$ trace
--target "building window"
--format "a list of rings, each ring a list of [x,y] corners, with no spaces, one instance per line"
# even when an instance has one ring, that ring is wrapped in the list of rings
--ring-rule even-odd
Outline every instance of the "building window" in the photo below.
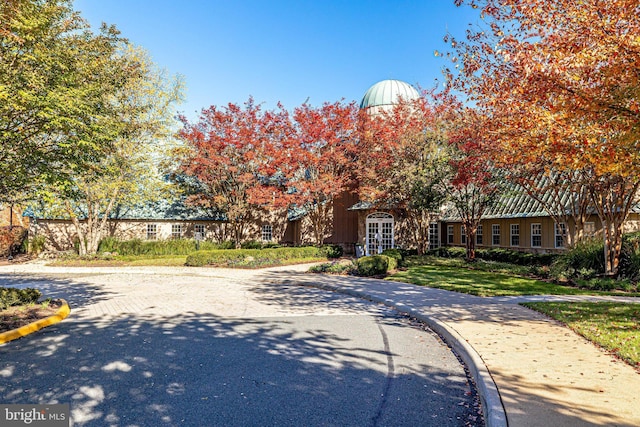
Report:
[[[463,225],[461,225],[461,244],[466,244],[467,237],[466,234],[466,227]]]
[[[262,226],[262,240],[265,241],[270,241],[273,239],[272,226],[273,225],[267,224],[266,224]]]
[[[542,227],[540,223],[533,223],[535,224],[531,224],[531,246],[534,247],[541,247],[542,245]]]
[[[439,247],[439,227],[438,223],[430,223],[429,228],[429,249],[435,249]]]
[[[510,227],[510,232],[511,246],[519,246],[520,244],[520,237],[519,224],[511,224]]]
[[[492,224],[492,245],[497,246],[501,245],[500,244],[500,225],[498,224]]]
[[[566,229],[566,224],[564,223],[559,223],[561,224],[556,223],[555,226],[555,247],[558,248],[564,248],[565,246],[565,238],[567,230]]]
[[[171,238],[174,239],[178,239],[182,238],[182,224],[173,224],[172,227],[171,234]]]
[[[594,238],[596,233],[595,224],[594,222],[585,222],[584,225],[583,230],[585,239],[586,238]]]
[[[156,240],[157,238],[157,225],[155,224],[147,224],[146,231],[146,239],[149,240]]]
[[[477,227],[476,234],[476,244],[478,245],[482,245],[483,243],[483,227],[482,225],[478,225]]]
[[[447,240],[448,244],[453,244],[454,242],[454,226],[452,225],[448,225],[447,228]]]
[[[203,224],[196,224],[194,227],[194,237],[198,240],[203,240],[205,237],[205,225]]]

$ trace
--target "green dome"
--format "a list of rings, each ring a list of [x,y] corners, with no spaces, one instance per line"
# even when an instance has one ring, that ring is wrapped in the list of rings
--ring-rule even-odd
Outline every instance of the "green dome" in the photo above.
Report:
[[[384,80],[375,84],[368,89],[364,95],[360,103],[360,108],[365,109],[376,107],[381,108],[397,104],[400,98],[406,101],[410,101],[419,98],[419,93],[413,86],[405,82],[397,80]]]

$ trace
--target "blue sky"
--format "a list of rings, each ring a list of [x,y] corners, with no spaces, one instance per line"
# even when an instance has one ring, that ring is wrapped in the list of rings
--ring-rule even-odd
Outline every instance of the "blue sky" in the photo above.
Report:
[[[383,79],[399,79],[423,88],[433,87],[436,78],[442,81],[441,71],[446,59],[434,56],[434,51],[448,49],[442,40],[447,32],[462,38],[469,24],[478,22],[478,12],[468,7],[455,7],[452,0],[375,1],[355,0],[287,0],[74,0],[75,9],[97,29],[101,22],[116,25],[130,41],[145,48],[159,66],[185,77],[187,101],[177,108],[192,120],[196,119],[200,110],[209,106],[244,102],[251,96],[267,108],[274,108],[279,100],[289,110],[307,101],[312,105],[343,100],[359,101],[370,86]]]

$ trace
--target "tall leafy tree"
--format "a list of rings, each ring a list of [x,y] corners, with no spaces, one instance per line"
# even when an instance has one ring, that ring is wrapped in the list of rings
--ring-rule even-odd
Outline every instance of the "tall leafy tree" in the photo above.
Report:
[[[182,84],[179,77],[171,76],[156,67],[143,49],[125,45],[121,54],[128,66],[120,71],[129,73],[121,86],[107,101],[115,114],[96,118],[96,125],[93,133],[95,137],[109,140],[108,148],[92,161],[64,170],[66,179],[48,187],[43,196],[49,199],[48,210],[71,219],[78,237],[80,255],[95,254],[100,241],[108,232],[108,220],[114,217],[117,211],[155,200],[162,196],[167,185],[160,172],[160,163],[167,155],[176,125],[173,106],[181,99]]]
[[[352,161],[357,138],[357,120],[358,111],[354,103],[347,104],[337,102],[315,107],[305,104],[293,110],[293,118],[296,144],[287,154],[287,169],[293,174],[289,181],[292,192],[292,202],[296,207],[304,209],[311,226],[314,242],[320,246],[332,233],[333,201],[344,192],[349,190],[353,182]]]
[[[112,106],[107,100],[127,78],[128,71],[117,51],[122,40],[115,28],[103,26],[97,36],[72,8],[71,0],[11,0],[0,3],[0,144],[0,201],[14,202],[31,196],[31,190],[40,183],[58,181],[68,168],[78,166],[87,160],[92,161],[112,140],[106,135],[94,131],[102,117],[112,114]]]
[[[434,169],[442,171],[437,175],[439,181],[437,187],[442,193],[446,195],[446,199],[460,218],[465,233],[466,261],[475,261],[476,234],[478,226],[485,212],[496,204],[504,189],[504,182],[500,169],[496,167],[492,154],[495,149],[494,142],[485,132],[486,118],[476,110],[453,102],[448,115],[447,144],[445,149],[447,154],[441,157],[439,162],[434,164]]]
[[[608,274],[616,275],[623,232],[621,226],[635,201],[640,180],[640,165],[637,147],[640,134],[640,75],[639,71],[640,57],[640,7],[636,0],[622,0],[583,2],[564,0],[549,2],[538,0],[523,2],[516,0],[457,0],[458,4],[466,3],[481,9],[488,27],[480,31],[470,30],[466,40],[450,40],[455,50],[450,55],[460,71],[459,75],[450,74],[453,87],[466,93],[493,120],[488,129],[502,145],[503,163],[519,163],[517,154],[534,153],[545,160],[554,174],[569,176],[577,171],[588,179],[593,203],[600,216],[604,231],[606,270]]]
[[[213,106],[202,111],[199,121],[192,124],[183,118],[184,125],[179,135],[187,147],[177,175],[189,194],[188,202],[214,213],[224,214],[231,229],[231,237],[238,246],[246,239],[249,228],[258,218],[263,208],[264,194],[256,192],[265,182],[266,177],[261,177],[262,158],[269,141],[269,137],[266,131],[264,115],[260,107],[251,98],[242,106],[232,103],[223,108]]]
[[[437,106],[430,93],[423,93],[422,97],[414,101],[408,102],[401,100],[391,109],[383,110],[374,115],[362,114],[360,126],[361,136],[358,146],[359,154],[358,174],[360,185],[360,198],[380,208],[396,207],[404,209],[406,214],[406,227],[419,253],[424,253],[429,247],[429,225],[437,216],[445,195],[436,188],[441,170],[433,167],[444,154],[443,148],[445,144],[445,126]]]

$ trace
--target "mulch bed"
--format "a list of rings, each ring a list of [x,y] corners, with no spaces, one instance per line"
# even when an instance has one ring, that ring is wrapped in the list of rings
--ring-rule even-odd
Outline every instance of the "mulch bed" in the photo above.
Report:
[[[41,304],[37,304],[21,306],[14,306],[0,312],[0,333],[16,329],[41,319],[54,315],[62,305],[62,300],[51,300],[46,308]]]

